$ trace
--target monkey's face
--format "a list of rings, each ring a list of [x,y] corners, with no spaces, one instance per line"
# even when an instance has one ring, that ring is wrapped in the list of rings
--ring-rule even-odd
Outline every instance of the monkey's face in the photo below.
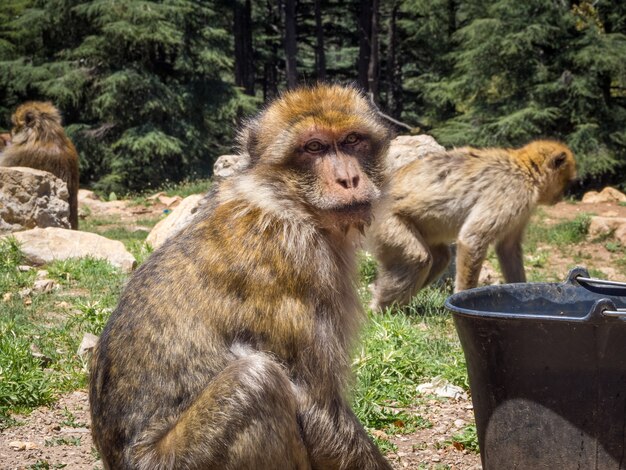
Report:
[[[351,225],[362,226],[370,221],[372,205],[381,193],[376,183],[376,168],[378,164],[373,148],[372,136],[363,129],[335,129],[319,125],[309,128],[301,132],[295,149],[289,163],[290,170],[297,181],[301,196],[325,225],[346,227]]]
[[[273,103],[255,120],[251,122],[240,137],[251,158],[252,166],[274,179],[282,181],[286,198],[302,202],[305,210],[314,215],[324,227],[345,229],[350,226],[361,227],[369,223],[372,205],[379,194],[383,179],[383,162],[389,143],[389,129],[381,123],[368,101],[356,89],[335,85],[320,85],[291,91]]]

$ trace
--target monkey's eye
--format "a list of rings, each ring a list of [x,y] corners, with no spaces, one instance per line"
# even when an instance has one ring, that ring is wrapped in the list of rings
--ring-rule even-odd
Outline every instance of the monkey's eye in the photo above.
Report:
[[[323,151],[325,147],[322,143],[316,140],[311,140],[313,141],[308,142],[304,147],[305,150],[310,153],[319,153]]]
[[[349,145],[353,145],[360,142],[361,141],[361,137],[359,135],[355,133],[351,133],[344,139],[344,143]]]

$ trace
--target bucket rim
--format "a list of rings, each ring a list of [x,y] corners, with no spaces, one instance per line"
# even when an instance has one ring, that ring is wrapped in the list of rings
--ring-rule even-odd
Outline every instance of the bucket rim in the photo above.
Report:
[[[513,320],[517,319],[539,321],[559,321],[583,323],[606,321],[612,318],[624,322],[624,317],[614,317],[605,314],[615,309],[615,303],[609,298],[600,296],[594,299],[588,299],[594,301],[588,312],[583,316],[572,316],[565,306],[561,315],[551,314],[538,314],[519,312],[487,311],[474,309],[460,306],[456,303],[463,303],[466,298],[497,294],[499,292],[507,292],[540,286],[545,289],[553,288],[582,289],[587,292],[591,292],[576,281],[578,276],[588,275],[586,269],[577,267],[571,270],[564,282],[532,282],[483,286],[455,293],[448,297],[443,306],[454,315],[476,318],[476,317],[485,318]]]

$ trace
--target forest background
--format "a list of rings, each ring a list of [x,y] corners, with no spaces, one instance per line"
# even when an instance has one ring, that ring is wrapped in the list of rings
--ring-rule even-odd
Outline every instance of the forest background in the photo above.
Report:
[[[567,142],[578,156],[580,181],[575,189],[580,192],[609,183],[626,187],[626,2],[615,0],[167,0],[3,0],[0,12],[0,129],[9,130],[11,111],[24,100],[50,100],[62,110],[67,131],[81,153],[81,184],[103,192],[126,193],[153,189],[169,182],[208,177],[216,157],[233,151],[237,125],[284,89],[323,80],[354,84],[368,93],[381,112],[401,123],[393,125],[399,133],[429,133],[445,146],[519,146],[534,138],[555,138]]]

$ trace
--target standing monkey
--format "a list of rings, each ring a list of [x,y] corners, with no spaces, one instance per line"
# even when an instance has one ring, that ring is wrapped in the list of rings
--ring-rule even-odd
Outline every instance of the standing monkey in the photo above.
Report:
[[[389,144],[389,131],[377,118],[367,100],[352,88],[322,85],[287,92],[246,126],[240,141],[252,160],[247,170],[220,183],[212,204],[205,206],[190,226],[156,250],[130,280],[95,349],[91,370],[90,397],[93,436],[106,469],[251,469],[391,469],[352,412],[345,397],[350,375],[350,354],[364,316],[355,287],[355,241],[370,217],[371,206],[379,194],[385,154]]]
[[[0,166],[9,167],[22,166],[50,172],[66,183],[69,195],[70,224],[72,229],[78,229],[78,202],[79,176],[78,157],[75,147],[66,135],[61,124],[61,116],[56,107],[49,102],[42,102],[32,101],[20,105],[12,116],[12,127],[10,144],[0,153]]]
[[[369,235],[369,243],[379,265],[379,273],[372,290],[372,309],[382,309],[394,303],[405,305],[417,291],[438,278],[448,265],[451,256],[449,245],[456,240],[457,250],[455,292],[476,287],[481,268],[489,246],[494,243],[499,262],[506,282],[525,282],[522,249],[523,232],[534,209],[538,204],[550,205],[558,202],[567,186],[576,176],[574,156],[566,146],[556,141],[537,140],[519,149],[488,149],[460,148],[446,152],[432,153],[397,170],[390,178],[388,193],[378,208]]]

